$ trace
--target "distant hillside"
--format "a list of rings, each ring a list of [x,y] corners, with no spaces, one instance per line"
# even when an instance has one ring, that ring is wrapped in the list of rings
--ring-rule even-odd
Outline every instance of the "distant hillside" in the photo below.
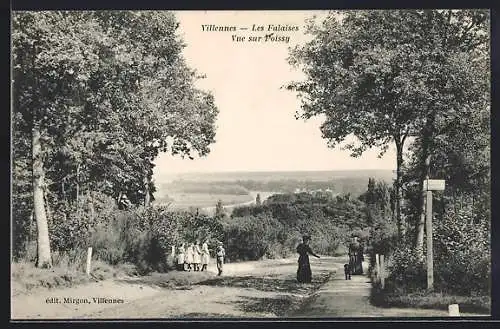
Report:
[[[393,174],[392,170],[339,170],[337,171],[297,171],[243,172],[218,172],[196,173],[160,173],[155,176],[155,181],[160,184],[167,183],[178,180],[182,180],[200,182],[243,181],[255,181],[264,182],[284,180],[311,181],[324,181],[337,180],[340,178],[366,178],[373,177],[379,180],[383,180],[389,183],[392,182]]]
[[[275,172],[245,172],[189,173],[172,175],[167,179],[165,175],[161,180],[155,180],[158,188],[157,198],[165,198],[175,193],[218,194],[243,195],[247,194],[251,191],[286,193],[291,193],[299,191],[307,191],[328,190],[336,194],[347,194],[358,195],[366,191],[369,177],[392,183],[392,170],[364,170],[362,171],[329,171]]]

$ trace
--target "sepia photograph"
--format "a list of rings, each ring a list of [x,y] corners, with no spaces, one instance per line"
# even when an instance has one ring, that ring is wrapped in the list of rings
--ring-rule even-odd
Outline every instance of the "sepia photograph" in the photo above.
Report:
[[[491,126],[491,26],[489,9],[414,9],[346,10],[67,10],[11,11],[11,321],[28,320],[257,320],[377,318],[440,319],[482,319],[491,317]]]

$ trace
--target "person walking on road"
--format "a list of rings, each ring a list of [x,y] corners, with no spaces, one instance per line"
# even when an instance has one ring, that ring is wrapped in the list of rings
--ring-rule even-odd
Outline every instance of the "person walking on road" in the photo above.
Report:
[[[359,275],[363,274],[363,272],[362,263],[364,259],[363,254],[363,248],[361,244],[359,243],[358,238],[357,236],[354,236],[348,248],[349,262],[352,272],[353,275]]]
[[[194,271],[200,271],[201,257],[201,250],[199,245],[199,241],[197,240],[193,247],[193,255]]]
[[[311,249],[309,245],[310,236],[306,235],[303,238],[303,242],[297,246],[297,252],[299,255],[298,263],[297,278],[298,282],[303,283],[311,283],[312,279],[312,274],[309,259],[309,254],[317,258],[320,258],[320,256],[316,255]]]
[[[218,276],[222,275],[223,271],[223,267],[225,254],[225,250],[222,243],[219,243],[216,253],[217,261]]]
[[[210,257],[210,255],[208,247],[208,240],[205,240],[205,241],[202,246],[201,251],[201,262],[202,266],[201,271],[207,270],[208,265]]]

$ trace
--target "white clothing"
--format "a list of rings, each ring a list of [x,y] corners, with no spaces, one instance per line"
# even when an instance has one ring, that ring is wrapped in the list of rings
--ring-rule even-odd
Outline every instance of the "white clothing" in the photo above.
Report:
[[[195,245],[193,249],[193,263],[197,264],[201,263],[201,251],[199,245]]]
[[[208,265],[210,257],[209,251],[207,243],[203,243],[201,253],[201,263],[204,264]]]
[[[193,263],[193,249],[190,245],[188,248],[187,246],[185,258],[185,263],[189,264]]]

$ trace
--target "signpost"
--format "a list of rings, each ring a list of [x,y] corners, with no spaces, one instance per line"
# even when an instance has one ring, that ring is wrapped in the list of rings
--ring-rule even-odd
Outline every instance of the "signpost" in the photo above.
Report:
[[[435,190],[436,191],[441,191],[445,189],[445,180],[440,180],[428,179],[424,181],[424,190],[429,191]]]
[[[441,191],[445,189],[445,180],[436,180],[426,179],[424,182],[424,190],[426,190],[426,224],[427,246],[427,289],[432,291],[433,287],[433,283],[434,279],[433,274],[433,247],[432,240],[433,242],[432,227],[432,216],[433,218],[432,203],[433,200],[432,195],[432,191]]]

